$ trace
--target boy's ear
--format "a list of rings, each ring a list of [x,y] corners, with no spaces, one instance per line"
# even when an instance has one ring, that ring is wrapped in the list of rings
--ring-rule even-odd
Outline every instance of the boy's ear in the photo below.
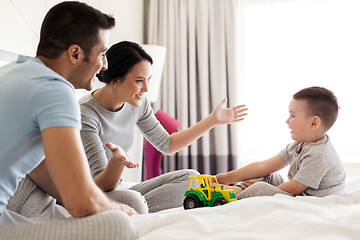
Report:
[[[313,116],[311,122],[311,128],[314,130],[319,128],[321,124],[321,118],[318,116]]]

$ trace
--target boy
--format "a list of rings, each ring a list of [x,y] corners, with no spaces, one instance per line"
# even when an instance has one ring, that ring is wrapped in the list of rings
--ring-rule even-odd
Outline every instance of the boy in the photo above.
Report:
[[[321,197],[333,194],[343,194],[345,186],[345,173],[342,162],[331,143],[329,137],[325,134],[332,126],[337,119],[338,111],[338,106],[337,99],[331,91],[321,87],[310,87],[297,92],[293,97],[289,105],[289,111],[290,115],[286,122],[291,130],[291,138],[296,141],[290,144],[277,155],[267,160],[250,164],[242,168],[225,173],[216,175],[219,183],[226,185],[237,182],[244,181],[240,186],[232,186],[239,199],[256,196],[272,196],[279,193],[293,196],[300,195]],[[273,173],[290,164],[288,175],[289,181],[284,183],[281,176],[275,173]],[[261,181],[257,182],[248,180],[261,177]]]

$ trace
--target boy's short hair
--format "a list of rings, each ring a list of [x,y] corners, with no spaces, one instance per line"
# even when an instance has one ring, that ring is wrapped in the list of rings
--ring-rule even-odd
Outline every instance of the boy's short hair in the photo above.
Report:
[[[69,1],[60,3],[51,8],[45,17],[42,24],[40,35],[40,41],[37,50],[37,56],[42,56],[51,59],[56,59],[73,44],[77,44],[83,49],[85,56],[85,61],[87,60],[93,47],[94,46],[99,43],[99,29],[112,29],[115,25],[115,19],[84,3],[73,1]]]
[[[338,105],[337,99],[333,92],[325,88],[321,87],[310,87],[301,90],[292,96],[296,100],[306,100],[308,105],[308,110],[310,115],[320,117],[325,127],[326,131],[330,129],[337,119],[339,106]]]

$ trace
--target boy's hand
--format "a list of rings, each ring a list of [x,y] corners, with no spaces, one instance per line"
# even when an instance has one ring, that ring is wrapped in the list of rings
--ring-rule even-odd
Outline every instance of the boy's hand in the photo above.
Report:
[[[217,173],[216,178],[219,184],[228,185],[231,183],[229,179],[228,178],[226,173],[220,173],[222,174],[218,174]]]
[[[240,187],[236,186],[224,186],[224,189],[227,190],[233,190],[235,194],[236,195],[238,195],[241,191],[245,190]]]
[[[112,151],[112,156],[109,158],[113,158],[116,161],[124,165],[128,168],[134,168],[139,167],[139,164],[134,162],[130,160],[128,156],[125,152],[120,146],[111,143],[107,143],[104,145]]]
[[[245,180],[247,181],[244,181],[240,184],[244,186],[244,188],[242,187],[244,189],[250,186],[256,182],[249,180]]]
[[[212,112],[211,115],[213,115],[215,120],[216,125],[217,124],[229,124],[235,122],[237,122],[243,120],[245,115],[247,115],[247,113],[243,113],[248,110],[245,106],[246,105],[241,105],[235,106],[231,108],[223,108],[227,100],[225,97],[215,108]]]

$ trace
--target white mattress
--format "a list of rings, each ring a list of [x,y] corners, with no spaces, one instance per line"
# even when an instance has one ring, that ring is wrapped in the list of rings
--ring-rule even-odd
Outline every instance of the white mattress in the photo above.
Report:
[[[347,194],[343,196],[329,196],[324,198],[308,197],[291,197],[280,195],[272,197],[259,197],[240,200],[217,207],[207,207],[190,210],[179,208],[171,209],[152,214],[131,216],[131,218],[138,232],[138,236],[140,240],[151,239],[230,239],[313,239],[360,239],[360,179],[347,182]]]

